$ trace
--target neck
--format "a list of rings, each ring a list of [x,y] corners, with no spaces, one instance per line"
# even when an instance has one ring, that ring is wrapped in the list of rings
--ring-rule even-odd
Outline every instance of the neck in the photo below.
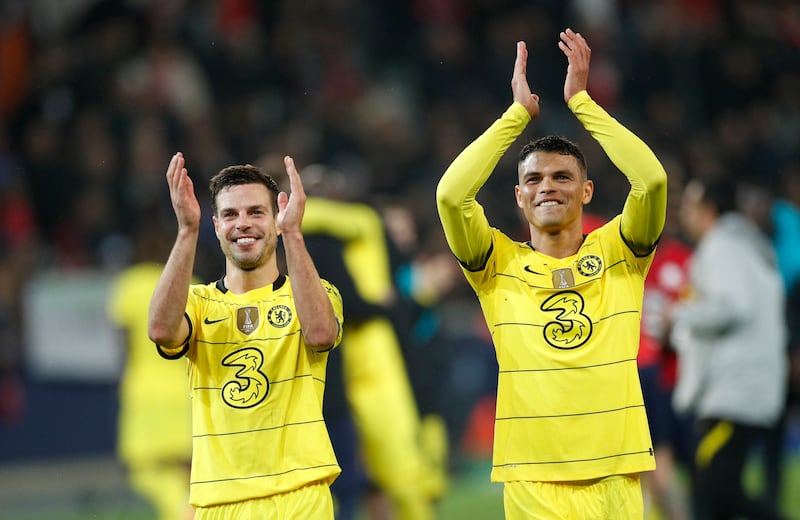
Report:
[[[531,244],[534,249],[548,256],[559,259],[568,257],[576,254],[584,240],[584,236],[581,227],[575,227],[568,229],[564,229],[554,232],[548,232],[531,228]]]
[[[235,294],[240,294],[272,284],[279,277],[279,271],[275,262],[273,261],[251,270],[244,270],[237,267],[228,262],[226,264],[225,285],[229,291]]]
[[[697,226],[697,235],[696,239],[697,241],[701,240],[716,226],[719,216],[715,214],[708,213],[699,219]]]

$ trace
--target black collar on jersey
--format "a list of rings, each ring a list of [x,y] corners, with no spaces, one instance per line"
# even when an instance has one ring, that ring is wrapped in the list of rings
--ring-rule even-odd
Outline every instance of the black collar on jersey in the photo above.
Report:
[[[535,247],[533,245],[531,240],[530,240],[525,243],[533,250],[536,251]],[[589,234],[584,233],[582,236],[582,241],[581,245],[584,242],[588,235]]]
[[[286,275],[279,273],[278,277],[272,284],[272,289],[277,290],[281,288],[285,283],[287,278]],[[229,289],[225,286],[224,276],[215,283],[217,289],[223,293],[227,293]]]

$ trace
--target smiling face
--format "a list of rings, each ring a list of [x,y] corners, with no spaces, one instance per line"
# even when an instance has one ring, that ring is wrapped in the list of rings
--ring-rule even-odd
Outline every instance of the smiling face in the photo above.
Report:
[[[224,188],[217,194],[216,201],[217,212],[213,217],[214,228],[222,250],[229,263],[243,270],[253,270],[263,265],[275,255],[278,234],[273,207],[273,196],[264,185],[255,183],[234,185]]]
[[[548,233],[557,232],[574,226],[581,227],[583,206],[591,201],[593,190],[593,183],[585,178],[585,174],[575,156],[554,152],[534,151],[520,162],[518,167],[519,183],[515,188],[516,199],[531,227],[540,231]]]

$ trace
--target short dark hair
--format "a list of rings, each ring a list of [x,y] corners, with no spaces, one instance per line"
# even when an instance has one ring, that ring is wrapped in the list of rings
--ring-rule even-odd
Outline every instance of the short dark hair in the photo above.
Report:
[[[702,201],[711,206],[715,209],[718,215],[722,215],[726,213],[739,210],[738,199],[738,186],[736,182],[723,178],[715,177],[706,179],[700,178],[696,179],[702,186]]]
[[[276,216],[278,212],[277,196],[279,192],[278,185],[272,177],[262,171],[257,167],[250,164],[244,165],[235,165],[224,168],[211,178],[209,186],[211,197],[211,203],[213,212],[216,216],[218,210],[217,203],[217,197],[222,190],[232,186],[248,184],[263,184],[272,195],[272,206],[273,212]]]
[[[586,179],[587,174],[587,166],[585,158],[582,152],[577,144],[562,136],[554,135],[550,135],[533,140],[524,145],[519,154],[518,163],[523,161],[531,154],[535,152],[547,152],[573,156],[577,161]]]

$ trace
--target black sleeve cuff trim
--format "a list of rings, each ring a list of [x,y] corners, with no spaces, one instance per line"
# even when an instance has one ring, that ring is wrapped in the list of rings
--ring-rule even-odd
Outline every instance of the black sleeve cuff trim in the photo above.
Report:
[[[456,258],[460,265],[466,270],[472,272],[479,272],[484,270],[489,259],[493,251],[493,242],[492,242],[481,263],[478,267],[471,267],[467,265],[463,262],[460,259]]]
[[[655,250],[661,238],[660,234],[658,238],[648,251],[644,253],[638,253],[631,243],[626,239],[621,230],[621,219],[620,224],[618,230],[621,238],[631,252],[638,258],[643,258],[651,255]]]
[[[193,329],[192,323],[189,317],[185,312],[184,316],[186,320],[189,327],[189,332],[185,340],[181,345],[181,349],[177,353],[169,354],[163,351],[161,345],[156,345],[157,350],[159,355],[164,359],[173,360],[178,359],[182,357],[188,352],[189,348],[189,341],[192,335]]]

